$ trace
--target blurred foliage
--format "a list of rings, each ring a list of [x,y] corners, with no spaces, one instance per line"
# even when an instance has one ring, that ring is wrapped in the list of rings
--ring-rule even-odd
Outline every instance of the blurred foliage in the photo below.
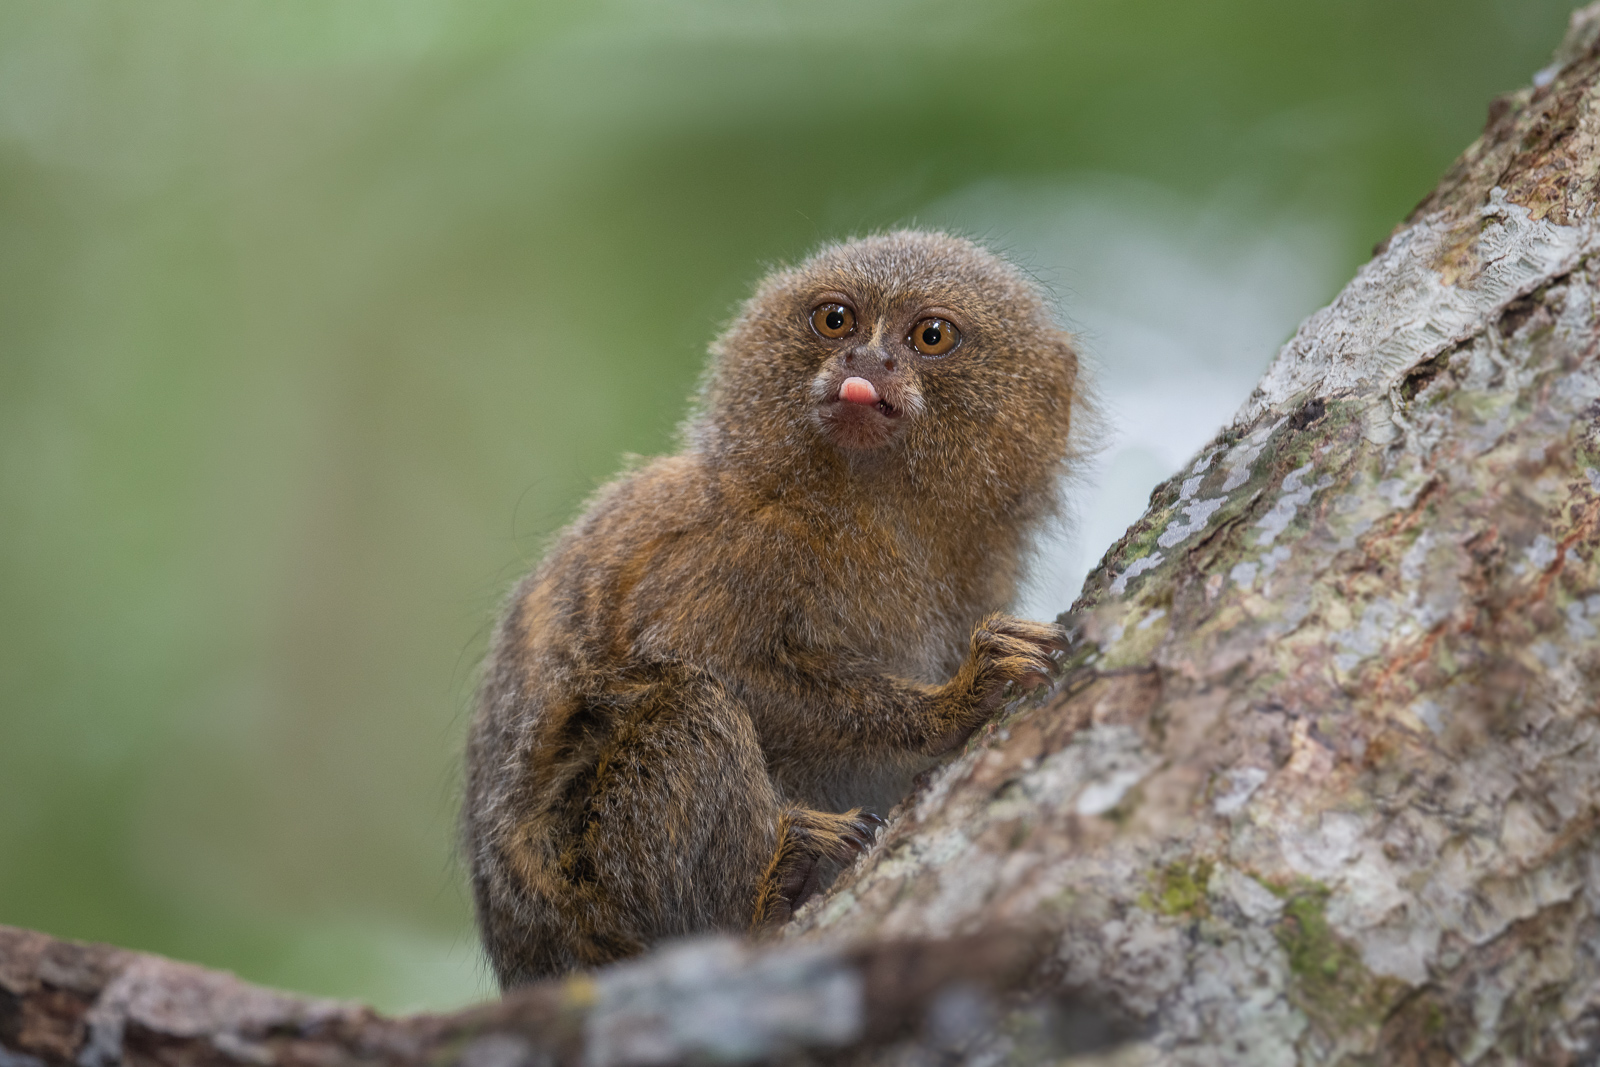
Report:
[[[801,256],[819,240],[929,216],[927,206],[987,181],[1055,182],[1108,174],[1199,197],[1229,186],[1262,211],[1332,220],[1346,276],[1478,131],[1490,96],[1526,83],[1559,38],[1568,6],[1555,0],[983,0],[635,0],[594,4],[464,0],[5,0],[0,5],[0,921],[160,951],[306,990],[438,1008],[486,993],[453,844],[458,751],[487,624],[505,587],[624,453],[666,450],[710,336],[767,263]]]

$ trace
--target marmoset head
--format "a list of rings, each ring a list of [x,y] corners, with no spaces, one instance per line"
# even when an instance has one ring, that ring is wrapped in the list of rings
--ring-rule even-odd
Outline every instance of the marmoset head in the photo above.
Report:
[[[769,275],[713,349],[714,362],[694,440],[702,447],[771,463],[774,444],[797,455],[835,454],[847,464],[870,457],[925,468],[936,462],[969,469],[975,462],[1002,480],[1041,459],[1056,464],[1065,453],[1078,364],[1068,335],[1056,326],[1036,286],[1017,269],[970,241],[940,233],[901,231],[827,246],[799,266]]]

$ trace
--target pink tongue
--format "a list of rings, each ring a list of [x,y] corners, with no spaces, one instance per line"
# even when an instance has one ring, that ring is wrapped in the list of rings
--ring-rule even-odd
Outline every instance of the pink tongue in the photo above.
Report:
[[[841,401],[865,405],[873,405],[879,403],[879,394],[871,382],[861,377],[850,377],[843,382],[840,388],[839,397]]]

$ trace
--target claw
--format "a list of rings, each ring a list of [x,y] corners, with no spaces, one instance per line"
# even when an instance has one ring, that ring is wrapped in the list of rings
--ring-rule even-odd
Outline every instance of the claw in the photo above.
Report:
[[[850,833],[841,833],[839,839],[858,852],[865,852],[870,846],[869,842],[856,834]]]
[[[860,816],[863,820],[869,821],[875,824],[879,827],[886,827],[888,824],[885,819],[872,812],[862,812]]]

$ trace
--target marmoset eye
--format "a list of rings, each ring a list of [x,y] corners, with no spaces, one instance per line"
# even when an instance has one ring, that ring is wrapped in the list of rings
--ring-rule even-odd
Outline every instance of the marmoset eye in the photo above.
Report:
[[[909,339],[917,351],[925,355],[936,356],[946,354],[957,346],[960,340],[960,334],[956,327],[946,320],[938,318],[928,318],[920,321],[913,327]]]
[[[813,327],[821,336],[831,339],[837,339],[850,333],[856,323],[852,309],[837,303],[829,303],[818,306],[812,313],[810,321]]]

